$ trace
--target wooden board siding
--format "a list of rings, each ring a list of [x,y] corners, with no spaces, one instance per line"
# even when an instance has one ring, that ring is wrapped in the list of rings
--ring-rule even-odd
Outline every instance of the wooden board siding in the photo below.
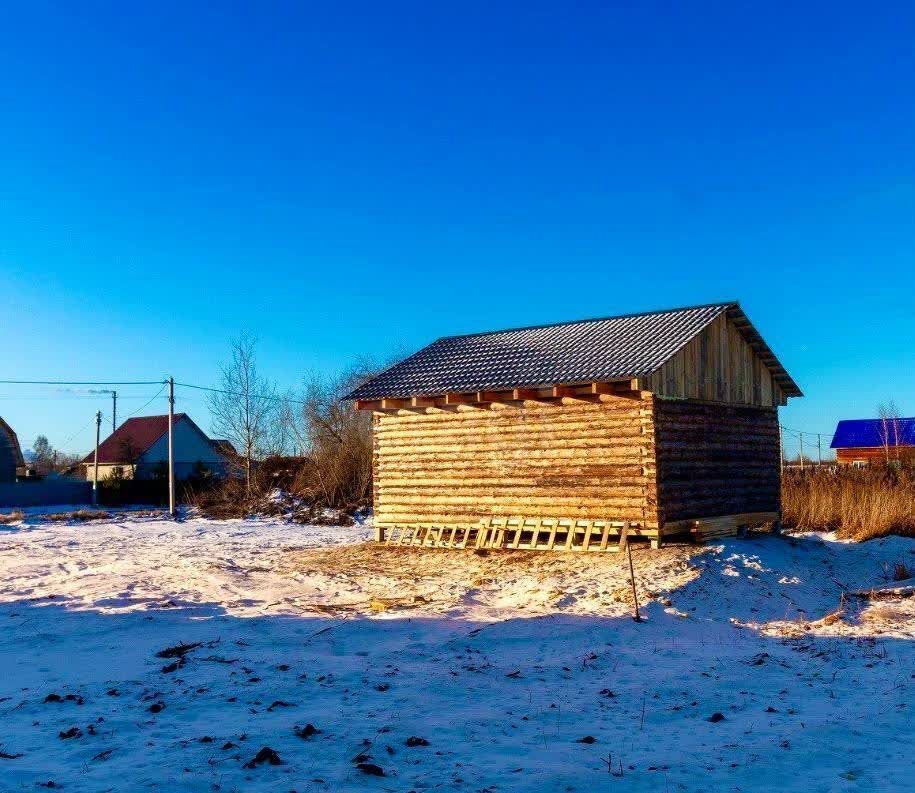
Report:
[[[654,402],[659,516],[662,522],[743,513],[776,512],[780,510],[779,434],[776,409],[748,407],[657,398]]]
[[[721,315],[670,360],[653,373],[640,378],[643,387],[661,396],[684,399],[695,399],[761,406],[776,406],[786,404],[787,399],[770,371],[740,331],[726,315]]]
[[[896,446],[892,445],[887,449],[883,447],[867,447],[845,448],[836,449],[836,461],[840,464],[852,464],[859,461],[869,464],[879,465],[897,461],[908,462],[915,462],[915,447],[909,446]]]
[[[636,521],[650,527],[657,526],[652,395],[645,393],[631,397],[604,396],[600,402],[566,399],[559,403],[494,404],[490,407],[380,413],[374,415],[374,480],[375,520],[380,524],[441,523],[447,525],[478,522],[483,518],[517,516]]]

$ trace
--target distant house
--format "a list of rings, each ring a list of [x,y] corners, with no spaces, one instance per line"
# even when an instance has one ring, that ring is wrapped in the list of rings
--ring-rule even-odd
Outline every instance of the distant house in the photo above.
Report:
[[[24,468],[25,464],[17,436],[10,426],[0,416],[0,482],[16,482],[17,469]]]
[[[168,452],[168,415],[129,418],[99,445],[99,482],[117,475],[131,479],[149,479],[164,476],[167,470]],[[173,432],[175,471],[176,479],[185,479],[205,469],[219,475],[225,475],[228,466],[227,441],[213,441],[183,412],[174,415]],[[94,473],[94,452],[83,458],[86,479],[92,481]]]
[[[838,423],[831,445],[835,451],[838,464],[862,466],[874,463],[884,463],[900,461],[915,461],[915,418],[871,419],[843,420]]]

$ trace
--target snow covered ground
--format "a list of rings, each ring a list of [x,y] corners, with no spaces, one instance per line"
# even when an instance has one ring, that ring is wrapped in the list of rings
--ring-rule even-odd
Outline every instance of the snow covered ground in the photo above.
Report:
[[[896,563],[915,569],[915,542],[895,537],[855,546],[820,536],[734,540],[706,549],[679,547],[633,552],[644,622],[633,622],[628,566],[624,557],[390,549],[365,545],[368,529],[296,526],[268,520],[168,522],[152,516],[126,515],[98,523],[50,524],[31,512],[24,521],[0,528],[0,790],[136,791],[588,791],[899,791],[912,789],[915,772],[915,598],[843,599],[842,592],[891,585]]]

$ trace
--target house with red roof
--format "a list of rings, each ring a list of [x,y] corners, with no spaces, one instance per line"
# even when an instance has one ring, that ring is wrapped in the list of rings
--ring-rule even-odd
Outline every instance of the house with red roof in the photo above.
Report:
[[[168,459],[168,415],[129,418],[101,443],[98,450],[98,477],[100,481],[116,476],[131,479],[151,479],[166,475]],[[185,479],[205,469],[217,475],[226,475],[230,458],[228,441],[210,439],[186,413],[176,413],[173,422],[173,440],[176,479]],[[94,451],[83,459],[87,480],[92,481],[95,468]]]

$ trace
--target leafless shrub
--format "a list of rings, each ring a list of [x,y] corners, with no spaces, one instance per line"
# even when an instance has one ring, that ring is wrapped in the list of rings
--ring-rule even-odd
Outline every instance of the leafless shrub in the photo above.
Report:
[[[865,469],[841,468],[836,470],[788,471],[783,478],[782,495],[783,520],[786,527],[810,530],[836,531],[840,537],[861,540],[892,534],[915,536],[915,468],[890,466],[873,466]]]
[[[368,504],[371,499],[372,475],[372,438],[370,414],[356,410],[353,403],[342,399],[350,391],[373,374],[378,368],[362,361],[336,377],[326,378],[312,376],[307,379],[296,404],[290,401],[282,414],[289,434],[302,454],[302,463],[291,486],[293,493],[309,502],[331,508],[355,509]]]
[[[355,410],[354,403],[341,399],[380,368],[369,361],[361,361],[335,377],[308,376],[300,390],[287,394],[280,408],[259,425],[264,438],[272,438],[274,453],[251,466],[250,482],[231,477],[218,485],[199,488],[189,495],[188,501],[212,518],[230,518],[253,514],[283,514],[297,521],[309,522],[346,521],[346,517],[370,504],[372,483],[372,445],[371,414]],[[281,491],[286,495],[278,501],[274,491]]]
[[[15,511],[8,513],[0,514],[0,525],[7,525],[18,522],[24,519],[24,513],[20,511]]]

